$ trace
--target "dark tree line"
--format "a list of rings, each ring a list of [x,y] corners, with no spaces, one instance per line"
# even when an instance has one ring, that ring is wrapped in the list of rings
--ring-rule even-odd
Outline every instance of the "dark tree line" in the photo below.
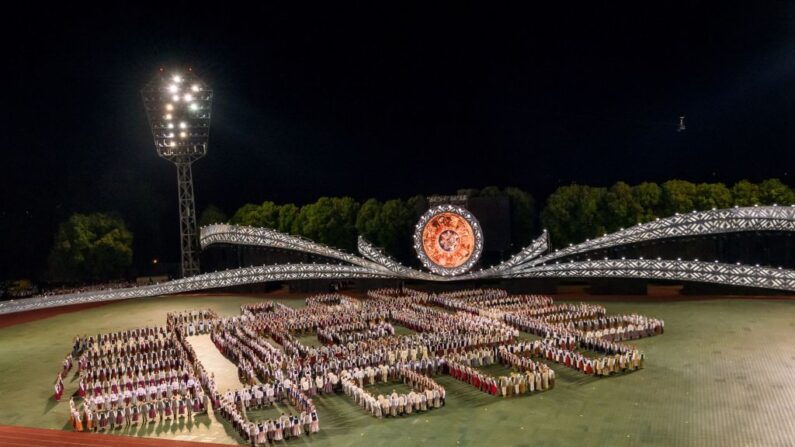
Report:
[[[795,191],[777,179],[768,179],[756,184],[743,179],[730,187],[722,183],[704,183],[696,184],[682,180],[670,180],[660,184],[646,182],[632,186],[620,181],[608,188],[574,184],[558,188],[549,198],[540,216],[541,223],[549,232],[553,245],[558,247],[576,243],[640,223],[681,213],[737,206],[770,205],[791,205],[795,203]]]
[[[123,277],[132,264],[133,254],[132,246],[133,236],[120,216],[95,212],[94,214],[74,214],[66,221],[60,224],[48,260],[49,280],[59,282],[103,281]]]
[[[334,198],[322,197],[317,202],[299,207],[293,204],[279,205],[269,201],[258,204],[247,204],[238,209],[228,221],[233,224],[265,227],[300,236],[335,247],[350,251],[356,251],[357,237],[361,235],[375,245],[382,248],[389,254],[403,261],[414,260],[412,240],[415,223],[428,207],[425,197],[419,195],[406,199],[394,199],[382,201],[372,198],[360,203],[349,197]],[[529,194],[517,188],[506,188],[488,187],[481,190],[465,190],[468,195],[485,197],[502,196],[508,197],[512,210],[512,237],[515,242],[525,245],[535,237],[534,199]],[[200,222],[204,224],[219,222],[223,215],[213,206],[203,213]]]
[[[513,187],[501,189],[491,186],[479,190],[471,189],[459,191],[474,197],[504,196],[508,198],[511,206],[511,240],[516,250],[527,245],[539,234],[542,227],[549,231],[553,245],[557,247],[579,242],[640,223],[681,213],[736,206],[771,205],[795,205],[795,191],[776,178],[753,183],[743,179],[730,187],[722,183],[695,183],[674,179],[660,184],[647,181],[633,186],[621,181],[609,187],[598,187],[574,184],[560,187],[548,197],[543,209],[537,215],[534,198],[528,193]],[[395,199],[382,202],[371,198],[361,204],[350,198],[322,198],[315,203],[298,207],[292,204],[282,205],[266,202],[261,205],[248,204],[239,209],[231,218],[232,223],[273,228],[347,250],[354,250],[358,233],[400,260],[412,259],[411,237],[415,222],[428,206],[421,195],[405,200]]]
[[[510,187],[502,189],[492,186],[477,190],[472,189],[459,191],[473,197],[507,197],[511,211],[511,240],[516,251],[527,245],[539,234],[542,227],[549,231],[553,246],[558,247],[579,242],[640,223],[681,213],[727,207],[777,204],[784,206],[795,204],[795,191],[776,178],[756,183],[742,180],[730,187],[722,183],[693,183],[682,180],[670,180],[661,184],[646,182],[635,185],[618,182],[608,188],[574,184],[560,187],[548,197],[544,207],[538,215],[533,197],[521,189]],[[322,197],[315,202],[301,206],[266,202],[241,206],[229,219],[218,207],[211,205],[200,216],[199,225],[229,222],[235,224],[271,228],[352,252],[356,251],[358,234],[403,262],[414,262],[412,239],[415,224],[427,207],[426,199],[421,195],[406,199],[379,200],[369,199],[361,203],[350,197]],[[59,227],[49,259],[49,275],[52,280],[64,281],[108,280],[125,276],[132,263],[132,235],[121,218],[114,215],[96,213],[91,215],[75,214]]]

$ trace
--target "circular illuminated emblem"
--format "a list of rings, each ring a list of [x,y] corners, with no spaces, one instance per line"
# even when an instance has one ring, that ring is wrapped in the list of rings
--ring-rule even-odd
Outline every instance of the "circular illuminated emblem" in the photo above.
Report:
[[[414,243],[418,256],[424,265],[433,272],[442,275],[456,275],[468,271],[478,260],[482,252],[483,240],[482,232],[479,224],[473,215],[464,209],[453,205],[440,205],[429,210],[419,219],[414,236]]]

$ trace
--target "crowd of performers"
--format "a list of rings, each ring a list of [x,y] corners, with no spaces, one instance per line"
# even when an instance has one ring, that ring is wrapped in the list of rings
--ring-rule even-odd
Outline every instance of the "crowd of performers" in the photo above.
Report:
[[[168,331],[165,327],[145,327],[107,334],[76,338],[72,352],[67,358],[77,355],[79,383],[77,395],[82,401],[78,404],[70,398],[70,418],[75,430],[101,431],[136,425],[182,418],[190,418],[196,414],[205,413],[209,406],[209,399],[195,375],[193,365],[176,331]]]
[[[344,370],[340,379],[344,393],[351,398],[361,407],[375,417],[393,417],[412,414],[416,412],[423,412],[444,406],[446,393],[444,388],[435,382],[432,378],[405,367],[392,368],[398,378],[410,388],[410,393],[398,393],[394,390],[386,396],[380,394],[376,397],[365,388],[363,379]],[[390,369],[384,365],[379,365],[378,369],[384,371]],[[368,384],[373,385],[376,381],[371,377]],[[389,380],[382,380],[383,383],[389,383]],[[385,379],[389,376],[385,375],[381,379]]]
[[[485,393],[504,397],[524,394],[536,391],[544,391],[554,387],[555,379],[555,371],[545,364],[536,362],[515,353],[513,346],[501,346],[494,350],[483,350],[449,356],[446,360],[447,373],[454,378],[469,384]],[[505,365],[510,366],[512,370],[509,374],[501,375],[496,378],[478,369],[478,367],[494,364],[495,360]]]
[[[63,393],[63,380],[77,357],[82,404],[72,404],[75,427],[104,428],[191,415],[214,410],[231,423],[244,440],[258,445],[318,432],[320,425],[313,397],[343,393],[375,417],[409,415],[444,406],[445,389],[432,378],[445,373],[490,395],[509,397],[547,390],[555,387],[556,373],[549,365],[556,364],[599,377],[643,368],[644,354],[626,341],[663,333],[663,321],[638,315],[607,315],[603,306],[584,304],[555,304],[550,297],[535,295],[511,295],[500,289],[471,289],[445,293],[428,293],[405,289],[377,289],[360,299],[338,294],[324,294],[307,298],[306,307],[294,309],[274,301],[243,305],[239,316],[221,318],[211,311],[191,311],[168,314],[166,326],[77,338],[73,351],[65,360],[56,382],[56,398]],[[240,380],[246,386],[220,393],[188,342],[191,335],[208,334],[219,351],[237,365]],[[253,419],[251,410],[271,406],[287,402],[291,411],[269,419]],[[403,381],[411,392],[375,396],[367,387]],[[505,373],[492,377],[481,368],[496,363],[505,365]],[[299,341],[308,333],[316,336],[319,344],[310,346]],[[408,335],[396,335],[398,324],[410,330]]]
[[[310,399],[306,398],[288,379],[281,383],[250,385],[234,391],[227,391],[221,398],[221,414],[228,420],[232,421],[241,436],[254,444],[264,444],[307,434],[319,432],[319,418],[316,410]],[[286,401],[301,412],[297,414],[287,414],[283,412],[276,418],[252,420],[249,416],[250,411],[274,406],[274,403]]]
[[[214,322],[218,319],[218,315],[212,310],[195,310],[179,312],[172,312],[167,314],[167,329],[172,330],[178,327],[185,336],[190,336],[211,333]]]

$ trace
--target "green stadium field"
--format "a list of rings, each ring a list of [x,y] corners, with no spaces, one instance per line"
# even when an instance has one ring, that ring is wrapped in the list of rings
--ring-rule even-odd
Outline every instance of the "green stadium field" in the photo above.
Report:
[[[603,302],[609,313],[638,313],[666,320],[666,334],[635,342],[648,355],[644,370],[606,378],[587,377],[554,365],[558,378],[555,388],[543,393],[507,399],[488,396],[448,377],[436,378],[447,390],[447,405],[442,409],[400,418],[376,420],[342,395],[315,398],[321,422],[321,433],[284,443],[317,446],[394,446],[417,445],[454,446],[778,446],[795,445],[795,301],[781,300],[719,299],[668,302],[641,297],[628,301],[610,300]],[[222,315],[237,315],[240,304],[258,301],[262,298],[234,296],[179,296],[118,302],[0,328],[0,425],[68,429],[68,397],[57,403],[52,399],[52,384],[74,336],[165,323],[165,312],[189,309],[212,308]],[[187,422],[139,428],[119,434],[235,444],[242,443],[229,425],[209,415]],[[77,383],[69,373],[65,397],[77,390]],[[301,299],[284,299],[291,306],[301,306]]]

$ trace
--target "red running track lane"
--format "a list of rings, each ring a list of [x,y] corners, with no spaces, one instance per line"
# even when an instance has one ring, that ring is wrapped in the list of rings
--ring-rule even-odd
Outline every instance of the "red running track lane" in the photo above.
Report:
[[[23,323],[39,320],[66,313],[76,312],[86,309],[123,301],[125,300],[117,300],[111,301],[79,304],[27,311],[0,315],[0,329]],[[202,293],[192,293],[168,295],[173,296],[187,297],[194,296],[198,297],[205,296],[245,296],[258,297],[264,300],[275,296],[282,297],[286,294],[280,290],[270,291],[272,292],[252,293],[224,292]],[[290,298],[303,299],[314,294],[311,293],[296,293],[287,294]],[[348,295],[357,296],[355,292]]]
[[[182,441],[117,435],[110,435],[94,433],[80,433],[63,430],[56,430],[0,425],[0,446],[29,447],[134,447],[229,447],[225,444]]]
[[[0,328],[3,328],[23,323],[40,320],[61,314],[73,312],[77,312],[81,310],[104,305],[110,302],[98,302],[96,303],[88,303],[66,306],[42,309],[26,311],[0,315]]]

